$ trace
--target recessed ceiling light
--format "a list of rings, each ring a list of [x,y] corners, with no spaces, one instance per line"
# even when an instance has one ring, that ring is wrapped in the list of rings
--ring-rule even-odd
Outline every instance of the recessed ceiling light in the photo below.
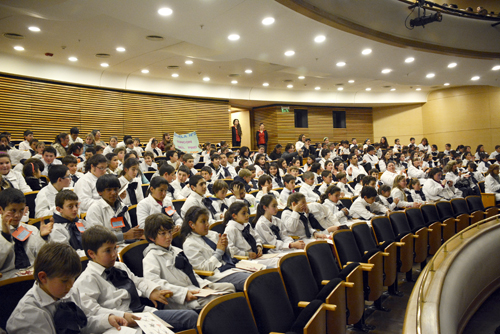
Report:
[[[395,88],[391,88],[390,91],[396,91],[396,89]]]
[[[293,88],[293,86],[294,85],[291,84],[287,85],[287,88]]]
[[[348,83],[354,83],[356,81],[354,80],[349,80]]]
[[[322,88],[318,86],[314,88],[316,89],[314,90],[320,90]]]
[[[109,64],[107,63],[101,63],[100,66],[103,67],[109,67]]]
[[[228,36],[228,39],[232,41],[235,41],[240,39],[240,36],[236,34],[232,34]]]
[[[269,83],[265,82],[264,84],[263,82],[263,86],[267,87],[268,85],[269,87]]]
[[[449,86],[451,84],[449,83],[444,83],[444,86]]]
[[[363,55],[368,55],[372,53],[372,50],[370,49],[364,49],[362,52]]]
[[[175,73],[174,72],[171,76],[175,78],[179,77],[179,74]]]
[[[496,65],[498,66],[495,66],[491,69],[494,71],[500,70],[500,65]]]
[[[25,50],[24,47],[20,46],[14,46],[14,49],[18,51],[24,51]]]
[[[272,17],[266,17],[268,18],[264,18],[262,21],[262,24],[265,25],[270,25],[274,23],[275,21],[276,20]]]
[[[342,67],[346,65],[346,63],[344,62],[339,62],[335,64],[337,65],[335,66]]]
[[[33,26],[32,26],[28,28],[30,31],[36,32],[40,32],[40,28]]]
[[[208,82],[209,80],[210,82],[210,78],[208,77],[204,77],[203,80],[204,81]]]
[[[342,91],[345,89],[342,87],[338,87],[337,89],[338,91]]]
[[[371,88],[366,88],[365,90],[367,91],[371,91]]]
[[[315,37],[314,40],[317,43],[321,43],[325,41],[326,39],[327,38],[323,35],[319,35]]]
[[[421,91],[421,88],[416,88],[416,91]]]
[[[236,80],[232,80],[231,82],[232,84],[236,84],[239,82]]]
[[[457,63],[450,63],[448,66],[448,68],[453,68],[457,66]]]
[[[193,64],[193,61],[189,60],[185,61],[185,64],[189,64],[187,65]]]
[[[247,69],[246,71],[245,69],[245,73],[250,74],[253,72],[251,69]]]
[[[297,78],[301,80],[305,79],[305,76],[300,76]]]
[[[123,47],[118,47],[117,46],[116,51],[120,52],[124,52],[127,50]]]
[[[149,70],[145,69],[144,69],[140,71],[144,74],[150,73],[149,72]]]
[[[287,56],[292,56],[296,53],[294,51],[290,50],[288,51],[287,51],[284,53],[286,57]]]
[[[480,77],[479,76],[475,76],[471,78],[472,81],[476,81],[480,79]]]
[[[435,76],[435,74],[434,73],[430,73],[426,75],[426,78],[434,78]]]
[[[76,57],[69,57],[68,60],[74,62],[78,60]]]
[[[161,8],[158,10],[158,14],[162,15],[163,16],[168,16],[172,14],[173,13],[172,9],[168,8],[164,7],[166,8]]]
[[[381,72],[381,73],[386,74],[390,73],[391,71],[392,73],[392,69],[383,69]]]
[[[407,58],[405,59],[405,63],[412,63],[415,59],[412,57]]]

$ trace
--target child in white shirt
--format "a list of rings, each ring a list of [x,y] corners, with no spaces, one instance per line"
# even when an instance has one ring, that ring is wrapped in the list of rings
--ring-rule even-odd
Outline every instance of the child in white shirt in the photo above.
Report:
[[[312,172],[307,172],[303,174],[303,177],[304,183],[301,187],[299,191],[300,193],[304,194],[305,198],[306,198],[306,202],[310,203],[311,202],[316,202],[320,199],[320,195],[317,190],[315,192],[314,178],[315,180],[314,175]]]

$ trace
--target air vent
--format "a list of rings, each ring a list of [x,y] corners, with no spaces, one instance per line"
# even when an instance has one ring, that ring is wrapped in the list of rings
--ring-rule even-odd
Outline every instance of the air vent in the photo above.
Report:
[[[148,35],[150,36],[146,36],[146,39],[150,41],[162,41],[165,39],[161,36],[153,35]]]
[[[294,81],[292,80],[283,80],[284,83],[291,83]]]
[[[20,40],[18,39],[23,39],[26,38],[22,35],[14,33],[4,33],[3,36],[10,39],[15,39]]]
[[[107,58],[111,57],[110,54],[102,53],[99,53],[95,54],[96,57],[101,58]]]
[[[432,86],[431,89],[443,88],[442,87],[442,86]]]
[[[385,85],[387,86],[383,86],[383,88],[391,88],[391,86]]]
[[[168,69],[176,70],[181,68],[178,66],[167,66],[167,70]]]
[[[228,77],[238,77],[241,75],[239,74],[229,74]]]
[[[334,85],[338,86],[342,86],[345,84],[341,83],[338,83]]]

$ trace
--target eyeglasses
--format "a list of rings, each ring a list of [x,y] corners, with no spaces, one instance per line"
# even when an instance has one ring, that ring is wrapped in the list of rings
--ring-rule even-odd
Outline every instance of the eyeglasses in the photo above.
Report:
[[[100,167],[96,166],[96,168],[102,171],[106,170],[106,167]]]

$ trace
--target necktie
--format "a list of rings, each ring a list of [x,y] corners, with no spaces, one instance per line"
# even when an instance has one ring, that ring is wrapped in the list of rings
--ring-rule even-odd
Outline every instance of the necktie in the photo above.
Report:
[[[180,183],[181,189],[183,189],[186,185],[186,183]]]
[[[393,198],[392,197],[388,197],[387,200],[389,204],[392,204],[393,202]]]
[[[311,237],[311,233],[309,229],[309,222],[307,218],[304,213],[299,213],[299,217],[301,222],[303,223],[307,239]]]
[[[76,182],[80,179],[75,175],[74,174],[70,176],[72,177],[71,178],[73,182],[73,185],[77,183]]]
[[[248,206],[249,209],[251,206],[250,202],[246,199],[244,197],[243,199],[244,203]],[[274,198],[274,194],[273,193],[269,193],[270,196],[271,194]]]
[[[318,189],[314,188],[313,187],[313,192],[319,196],[321,197],[321,194]]]
[[[128,207],[126,206],[125,205],[119,214],[115,217],[122,217],[124,222],[125,227],[122,228],[122,232],[127,232],[131,227],[130,225],[124,216],[124,214],[128,211]]]
[[[208,198],[204,198],[203,197],[202,202],[207,209],[209,210],[212,215],[212,216],[215,220],[215,216],[217,213],[215,209],[212,204],[212,201]]]
[[[138,204],[137,197],[135,192],[136,188],[137,190],[138,182],[132,182],[130,183],[129,183],[127,188],[127,192],[130,198],[131,204],[132,205]]]
[[[125,289],[130,295],[131,299],[129,307],[132,312],[141,312],[145,309],[141,302],[134,282],[130,279],[125,271],[114,267],[112,267],[105,270],[106,275],[107,275],[106,279],[114,285],[118,289]]]
[[[30,267],[31,264],[29,259],[26,253],[24,248],[24,244],[29,238],[24,241],[24,242],[17,239],[13,237],[14,241],[15,263],[15,268],[17,269],[21,269],[25,268]]]
[[[256,180],[252,179],[251,181],[253,186],[253,188],[258,189],[258,182]]]
[[[404,192],[407,198],[406,198],[408,202],[413,202],[413,199],[410,191],[406,189],[405,188]]]
[[[213,194],[213,184],[208,184],[207,187],[210,193]]]
[[[281,178],[278,174],[275,178],[275,180],[278,185],[278,187],[279,187],[283,188],[284,186]]]
[[[417,192],[420,196],[423,201],[426,201],[425,194],[424,196],[423,190],[421,190],[417,191]]]
[[[56,331],[57,334],[79,334],[83,328],[87,325],[87,318],[85,314],[74,302],[69,301],[67,302],[62,302],[57,305],[56,310],[53,317]]]
[[[257,247],[257,245],[254,237],[251,235],[250,230],[251,227],[249,223],[242,231],[242,234],[244,238],[250,246],[252,251],[252,252],[256,253],[258,252]]]
[[[282,240],[280,235],[280,231],[279,227],[275,225],[271,225],[270,228],[274,235],[276,236],[277,240]]]
[[[310,223],[312,228],[322,231],[324,230],[324,229],[319,222],[312,213],[309,213],[309,215],[308,219]]]
[[[157,170],[153,167],[148,167],[148,171],[155,171]]]
[[[225,203],[222,203],[221,206],[221,211],[223,211],[229,208],[228,207]]]
[[[225,264],[218,268],[220,272],[224,272],[224,271],[235,267],[235,265],[230,256],[225,252],[223,253],[222,259],[225,263]],[[206,236],[202,236],[202,238],[208,246],[209,245],[215,252],[216,248],[216,244]]]
[[[79,221],[79,218],[77,217],[72,221],[66,219],[60,215],[56,214],[53,215],[54,223],[59,224],[67,224],[67,227],[70,237],[69,243],[74,250],[83,249],[82,244],[82,238],[81,233],[75,223]]]
[[[200,287],[198,282],[193,271],[192,266],[189,262],[189,261],[185,255],[184,252],[181,252],[176,256],[175,261],[175,267],[180,270],[184,272],[189,278],[192,284],[196,286],[196,287]]]
[[[168,188],[168,190],[166,190],[172,194],[172,197],[175,197],[173,196],[175,191],[175,190],[169,183]]]
[[[224,174],[225,178],[230,178],[231,176],[230,171],[229,173],[229,168],[227,167],[223,167],[224,171]]]

